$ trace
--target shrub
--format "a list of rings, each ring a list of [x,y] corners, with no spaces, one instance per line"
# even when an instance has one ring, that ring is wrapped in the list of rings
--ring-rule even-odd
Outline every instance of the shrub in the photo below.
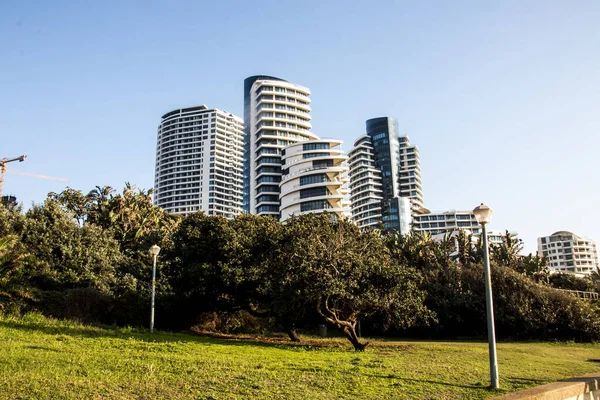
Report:
[[[245,311],[239,311],[235,312],[210,312],[202,313],[198,319],[198,323],[191,330],[202,333],[206,332],[215,333],[234,333],[257,334],[261,334],[266,332],[272,330],[273,326],[272,321],[267,318],[257,318]]]

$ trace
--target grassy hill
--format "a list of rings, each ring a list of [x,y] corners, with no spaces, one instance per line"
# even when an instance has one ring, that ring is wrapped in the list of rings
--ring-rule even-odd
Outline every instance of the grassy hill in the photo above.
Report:
[[[22,318],[0,316],[0,397],[8,399],[189,399],[239,399],[246,398],[279,399],[401,398],[412,399],[480,399],[568,377],[598,371],[598,365],[587,360],[600,357],[600,347],[591,344],[501,343],[498,347],[501,393],[486,389],[489,382],[487,344],[467,342],[397,342],[376,341],[363,353],[355,353],[345,340],[311,338],[307,344],[293,345],[276,338],[215,339],[185,334],[143,332],[129,329],[103,329],[70,322],[47,319],[34,313]]]

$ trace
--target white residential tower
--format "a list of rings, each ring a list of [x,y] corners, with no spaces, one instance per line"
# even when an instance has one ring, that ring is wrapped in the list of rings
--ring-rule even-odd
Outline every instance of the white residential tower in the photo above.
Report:
[[[231,219],[242,212],[243,172],[243,122],[241,118],[217,109],[210,109],[204,105],[179,109],[164,114],[158,129],[153,203],[168,212],[178,214],[186,214],[203,210],[209,215],[219,215]]]

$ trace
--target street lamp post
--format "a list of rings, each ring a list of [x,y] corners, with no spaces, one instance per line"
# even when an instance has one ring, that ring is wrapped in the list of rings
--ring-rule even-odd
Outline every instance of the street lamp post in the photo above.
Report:
[[[150,332],[153,333],[154,327],[155,300],[155,289],[156,271],[157,257],[160,251],[160,247],[154,244],[149,250],[153,257],[153,262],[152,283],[151,306]]]
[[[495,389],[499,387],[498,366],[497,361],[493,305],[491,281],[491,270],[489,256],[489,249],[486,225],[490,221],[493,210],[482,203],[481,205],[476,207],[473,212],[477,220],[482,226],[481,236],[483,241],[484,259],[484,271],[486,295],[486,302],[487,324],[488,334],[489,356],[491,388]]]

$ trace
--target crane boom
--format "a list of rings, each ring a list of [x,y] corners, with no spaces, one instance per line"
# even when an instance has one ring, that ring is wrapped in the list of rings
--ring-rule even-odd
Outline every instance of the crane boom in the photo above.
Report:
[[[1,199],[4,183],[4,177],[6,170],[6,165],[7,163],[16,161],[23,162],[27,156],[26,155],[22,155],[20,156],[15,158],[9,159],[5,157],[1,159],[0,160],[0,197]]]

